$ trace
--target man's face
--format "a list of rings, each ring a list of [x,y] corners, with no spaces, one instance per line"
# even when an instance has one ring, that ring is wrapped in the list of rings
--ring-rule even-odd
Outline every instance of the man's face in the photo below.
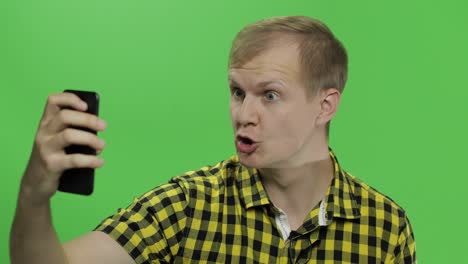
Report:
[[[298,165],[306,161],[314,147],[316,140],[318,128],[315,120],[320,111],[320,103],[318,98],[307,96],[306,89],[302,81],[296,45],[289,42],[277,44],[238,68],[229,67],[229,82],[231,91],[230,104],[230,113],[235,134],[235,142],[238,155],[240,160],[244,165],[257,168],[284,168]]]

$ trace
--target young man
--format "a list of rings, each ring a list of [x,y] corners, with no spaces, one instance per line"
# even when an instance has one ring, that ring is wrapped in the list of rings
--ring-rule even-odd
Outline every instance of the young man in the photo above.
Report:
[[[86,108],[76,96],[64,93],[50,96],[37,134],[32,156],[23,179],[11,239],[12,263],[289,263],[416,263],[414,236],[405,211],[389,198],[352,176],[341,168],[335,155],[328,145],[328,126],[337,110],[347,77],[347,55],[341,44],[322,22],[306,17],[278,17],[260,21],[243,29],[234,40],[229,62],[230,112],[235,135],[237,155],[213,165],[172,178],[169,182],[145,193],[131,205],[106,219],[92,232],[60,246],[50,219],[50,197],[55,193],[61,171],[71,167],[101,167],[103,162],[98,157],[65,155],[62,148],[69,144],[87,144],[101,151],[105,144],[92,134],[68,128],[71,125],[85,126],[95,130],[105,130],[105,123],[97,118],[81,112]],[[59,110],[58,106],[69,106],[76,110]]]

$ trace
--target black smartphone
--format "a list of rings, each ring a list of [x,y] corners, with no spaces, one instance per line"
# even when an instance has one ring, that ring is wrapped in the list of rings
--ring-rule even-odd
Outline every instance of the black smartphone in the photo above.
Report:
[[[64,192],[85,195],[89,195],[93,192],[94,186],[94,168],[72,168],[64,171],[60,179],[58,190]],[[64,90],[64,92],[74,93],[87,103],[88,107],[86,111],[88,113],[98,116],[99,108],[99,96],[96,92],[72,90]],[[65,148],[65,153],[68,154],[81,153],[89,155],[96,155],[96,149],[82,145],[71,145],[66,147]],[[71,126],[71,128],[80,129],[92,133],[97,134],[97,131],[91,130],[87,128]]]

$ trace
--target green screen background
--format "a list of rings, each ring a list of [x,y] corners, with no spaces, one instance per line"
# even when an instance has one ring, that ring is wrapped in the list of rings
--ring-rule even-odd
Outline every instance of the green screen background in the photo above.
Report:
[[[90,231],[104,218],[131,203],[133,198],[176,175],[225,159],[234,153],[233,136],[228,113],[227,57],[232,39],[243,26],[262,18],[281,15],[309,15],[323,20],[344,44],[349,52],[349,81],[344,92],[338,114],[332,123],[330,144],[345,169],[394,199],[407,211],[414,229],[417,245],[418,258],[421,263],[467,263],[466,223],[467,147],[468,94],[467,90],[468,26],[467,4],[462,1],[223,1],[98,1],[21,0],[0,2],[0,82],[1,144],[0,263],[8,261],[8,235],[13,218],[20,179],[28,159],[35,134],[48,94],[68,89],[96,90],[101,96],[101,115],[108,123],[108,129],[100,134],[107,144],[102,156],[107,164],[96,172],[95,193],[89,197],[58,193],[52,200],[54,224],[63,242]]]

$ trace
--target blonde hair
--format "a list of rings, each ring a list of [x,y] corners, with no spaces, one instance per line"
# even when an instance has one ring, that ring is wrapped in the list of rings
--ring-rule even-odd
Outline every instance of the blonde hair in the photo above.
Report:
[[[240,67],[244,64],[272,46],[279,40],[284,37],[292,37],[297,42],[302,70],[303,81],[311,95],[317,94],[320,90],[330,88],[335,88],[342,93],[344,89],[347,78],[347,68],[348,60],[345,48],[326,25],[320,21],[316,19],[304,16],[285,16],[281,17],[275,17],[261,20],[246,26],[238,33],[233,41],[229,57],[229,67]],[[327,125],[327,136],[329,129],[329,122]]]

